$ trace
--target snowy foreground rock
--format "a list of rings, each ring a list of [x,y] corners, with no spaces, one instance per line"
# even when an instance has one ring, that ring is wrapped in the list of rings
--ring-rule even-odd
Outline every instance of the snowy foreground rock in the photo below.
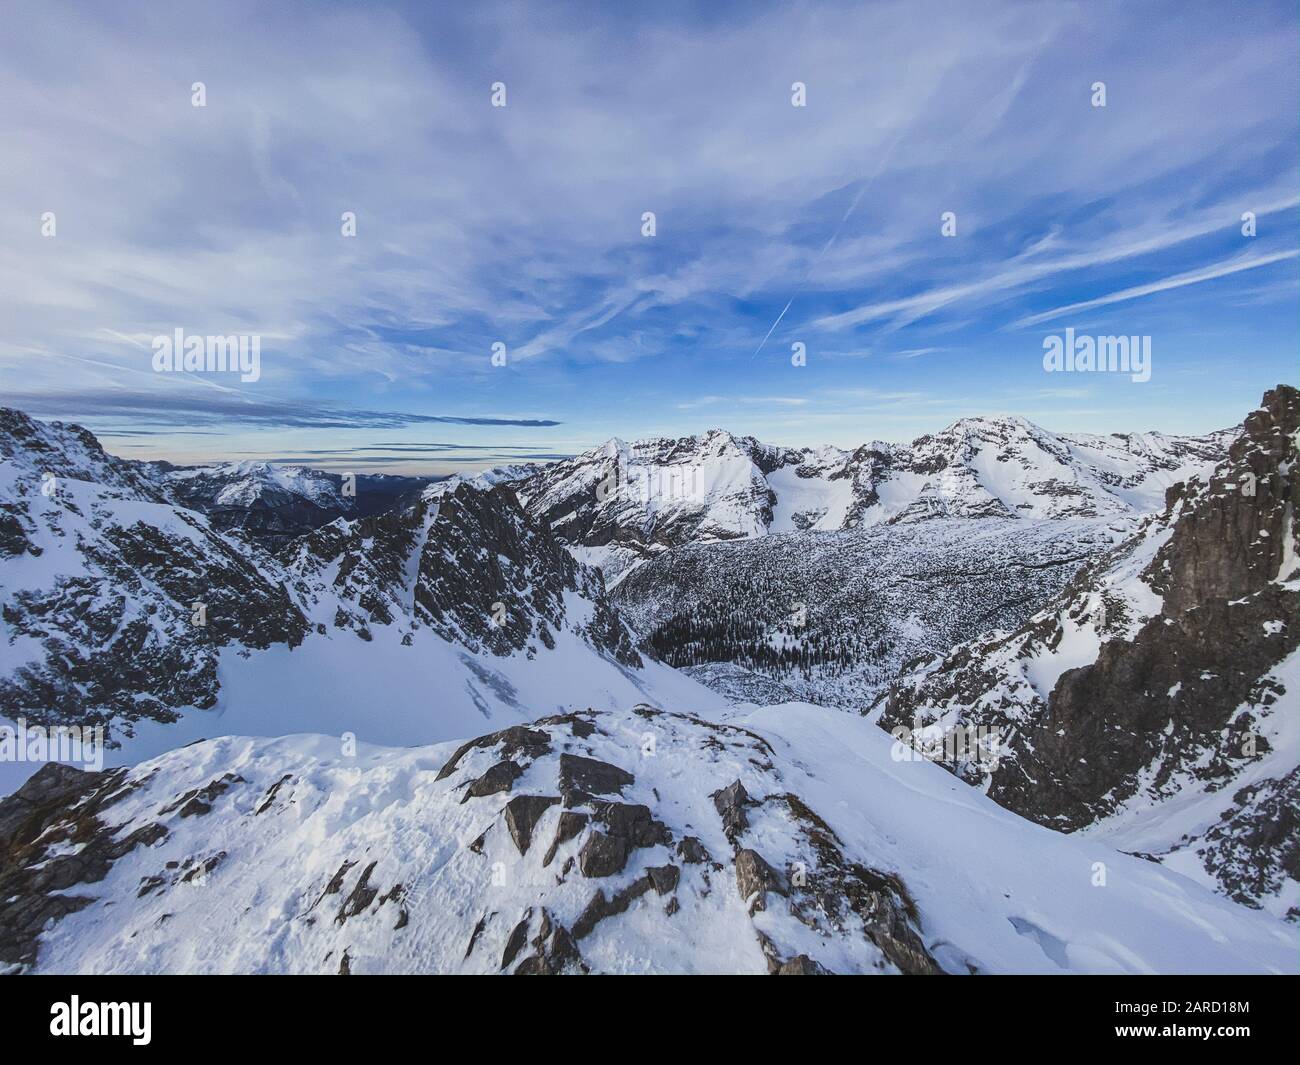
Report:
[[[1282,972],[1294,968],[1293,930],[1268,915],[1243,908],[1154,863],[1119,853],[1098,840],[1062,835],[1013,815],[931,763],[894,760],[891,737],[861,718],[798,702],[709,719],[642,706],[624,711],[583,711],[520,724],[467,743],[400,750],[364,746],[352,754],[328,737],[227,738],[194,744],[134,767],[95,774],[49,765],[0,806],[0,966],[12,971],[91,972],[855,973]]]

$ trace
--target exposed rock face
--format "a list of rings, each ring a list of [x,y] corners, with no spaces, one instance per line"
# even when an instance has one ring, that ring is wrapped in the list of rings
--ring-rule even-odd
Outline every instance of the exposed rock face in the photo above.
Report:
[[[998,727],[1005,735],[997,766],[969,761],[956,768],[969,779],[986,781],[991,798],[1046,825],[1072,831],[1155,804],[1143,817],[1154,821],[1163,800],[1203,792],[1206,806],[1199,824],[1155,849],[1161,855],[1190,849],[1224,893],[1260,904],[1295,873],[1296,842],[1262,831],[1262,810],[1281,808],[1295,791],[1294,769],[1300,756],[1281,723],[1297,712],[1296,650],[1300,640],[1300,528],[1294,520],[1300,498],[1296,465],[1300,391],[1281,385],[1268,393],[1209,480],[1170,488],[1165,513],[1150,521],[1135,538],[1081,574],[1060,600],[1018,630],[965,644],[893,684],[880,703],[882,727],[922,725]],[[1241,857],[1246,838],[1255,841],[1255,871],[1246,870]]]
[[[530,795],[522,795],[511,799],[504,809],[504,820],[511,837],[521,855],[527,854],[530,847],[534,829],[548,808],[560,802],[558,797]]]
[[[734,861],[736,881],[740,896],[750,905],[751,911],[766,909],[766,892],[773,892],[787,897],[789,893],[782,877],[755,851],[748,849],[737,850]]]
[[[0,802],[0,900],[0,971],[28,966],[36,960],[39,937],[48,924],[93,903],[93,896],[70,893],[74,888],[103,881],[114,862],[138,846],[151,846],[168,835],[160,823],[145,823],[115,838],[98,815],[135,786],[126,781],[126,771],[87,772],[48,762],[16,792]]]
[[[749,827],[745,808],[754,804],[738,779],[727,787],[714,793],[711,797],[723,824],[724,833],[729,841],[734,843],[741,833]]]
[[[567,804],[572,805],[588,802],[596,795],[606,795],[621,794],[624,788],[634,783],[633,775],[618,767],[603,762],[566,753],[560,756],[560,789]]]
[[[506,759],[492,766],[469,785],[461,801],[465,802],[472,798],[479,798],[498,793],[510,791],[514,782],[523,772],[522,766],[512,760]]]
[[[556,634],[567,629],[577,633],[599,651],[628,666],[639,667],[642,661],[605,593],[600,573],[580,565],[546,530],[529,520],[509,488],[458,481],[433,486],[410,508],[352,522],[335,522],[294,543],[283,555],[304,600],[338,604],[319,612],[318,622],[352,630],[364,638],[373,625],[399,624],[428,627],[445,639],[499,656],[554,647]],[[570,617],[569,596],[590,602],[590,613],[579,620]]]
[[[802,924],[824,935],[862,935],[881,951],[884,958],[904,974],[931,975],[943,972],[919,935],[920,914],[899,877],[866,867],[845,857],[843,843],[827,823],[796,795],[776,792],[760,802],[750,798],[739,780],[712,795],[720,816],[731,826],[726,835],[734,850],[733,871],[737,890],[752,915],[769,910],[774,895],[786,900],[790,913]],[[799,844],[794,860],[787,862],[788,875],[773,867],[758,851],[741,843],[759,833],[751,832],[747,816],[743,824],[730,815],[746,806],[756,807],[756,816],[796,826]],[[771,938],[760,932],[760,945],[767,959],[769,973],[791,975],[831,972],[806,955],[784,959]]]
[[[443,766],[436,779],[441,780],[451,775],[456,769],[462,758],[472,750],[491,747],[500,749],[502,755],[511,756],[521,754],[531,760],[550,751],[550,738],[548,733],[538,729],[531,729],[524,726],[512,726],[501,731],[472,739],[461,746]]]
[[[629,851],[629,843],[625,837],[609,835],[596,831],[589,834],[578,856],[578,865],[584,876],[591,878],[603,878],[622,872],[626,864]]]
[[[284,586],[284,575],[257,549],[215,532],[201,516],[172,505],[165,491],[141,466],[105,455],[92,435],[79,427],[37,423],[15,410],[0,410],[0,577],[6,638],[0,645],[0,708],[11,717],[24,715],[47,724],[127,724],[142,718],[171,721],[177,707],[211,707],[216,699],[218,654],[225,647],[265,648],[277,642],[295,646],[305,637],[308,622]]]

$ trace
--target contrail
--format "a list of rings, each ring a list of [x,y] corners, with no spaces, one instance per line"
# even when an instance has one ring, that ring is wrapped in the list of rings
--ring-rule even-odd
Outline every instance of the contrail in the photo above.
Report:
[[[751,357],[755,357],[762,349],[789,309],[793,302],[793,295],[783,309],[778,317],[770,328],[760,344]]]
[[[752,355],[751,359],[757,356],[788,311],[794,300],[806,284],[813,270],[834,243],[870,185],[884,169],[902,137],[901,131],[881,156],[873,172],[863,180],[861,187],[844,214],[836,228],[813,261],[808,266],[795,291]]]

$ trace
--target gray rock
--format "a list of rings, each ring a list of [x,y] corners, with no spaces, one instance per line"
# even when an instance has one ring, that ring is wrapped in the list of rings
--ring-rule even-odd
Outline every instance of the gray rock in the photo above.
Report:
[[[677,854],[686,864],[698,864],[710,862],[711,856],[700,840],[694,836],[686,836],[678,843]]]
[[[671,846],[672,837],[664,824],[652,818],[649,808],[641,804],[627,804],[612,802],[595,802],[594,807],[594,819],[606,826],[609,834],[625,838],[631,847],[648,847],[658,845]]]
[[[521,855],[526,854],[531,843],[533,829],[544,813],[549,807],[560,802],[558,797],[527,795],[521,795],[511,799],[505,806],[504,816],[507,827]]]
[[[754,897],[750,912],[765,909],[766,904],[765,895],[769,891],[785,896],[789,893],[783,878],[755,850],[743,849],[737,852],[734,863],[737,884],[740,896],[747,901]]]
[[[716,809],[722,819],[724,832],[729,842],[735,844],[739,835],[748,828],[746,807],[756,805],[750,798],[742,783],[738,780],[727,787],[715,792],[711,795]]]
[[[587,814],[565,810],[561,812],[555,836],[543,859],[543,867],[549,866],[555,855],[560,845],[576,837],[586,825],[589,819]]]
[[[559,783],[561,794],[567,807],[583,805],[591,801],[592,797],[599,795],[621,794],[623,788],[634,783],[634,776],[619,767],[594,759],[563,753],[560,757]]]
[[[525,911],[522,918],[516,925],[509,936],[503,952],[500,968],[505,969],[510,966],[527,942],[527,934],[531,919],[532,911],[531,907]]]
[[[680,878],[680,869],[676,866],[670,864],[664,866],[647,868],[647,874],[656,892],[661,896],[671,893],[677,888]]]
[[[94,903],[94,897],[65,893],[75,886],[103,881],[115,861],[139,846],[150,846],[167,836],[166,827],[150,821],[120,838],[97,814],[130,791],[134,785],[124,784],[126,769],[89,773],[55,763],[47,763],[15,793],[0,800],[0,919],[0,969],[8,965],[23,967],[36,961],[39,938],[51,923]],[[80,844],[75,854],[50,854],[71,840]]]
[[[495,764],[470,784],[461,800],[462,804],[470,799],[510,791],[514,781],[523,774],[523,768],[514,761],[507,759]]]
[[[652,889],[652,883],[648,875],[638,878],[611,898],[607,897],[601,889],[597,891],[573,926],[573,939],[579,940],[590,934],[597,924],[608,917],[625,912],[632,903]]]
[[[532,940],[537,952],[518,964],[513,975],[557,975],[569,969],[582,966],[581,957],[574,937],[564,926],[552,923],[548,913],[543,910],[543,930]]]
[[[522,754],[529,758],[536,758],[550,751],[550,737],[547,732],[516,725],[500,731],[475,738],[462,745],[443,766],[435,779],[442,780],[455,771],[462,758],[471,750],[501,745],[501,753],[506,756]]]
[[[579,866],[584,876],[591,878],[607,877],[621,872],[626,864],[630,849],[627,839],[621,836],[608,835],[594,830],[584,844],[578,856]]]

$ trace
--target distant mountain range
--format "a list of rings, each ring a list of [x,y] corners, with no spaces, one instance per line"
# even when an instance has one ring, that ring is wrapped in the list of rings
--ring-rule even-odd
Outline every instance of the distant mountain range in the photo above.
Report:
[[[964,418],[941,432],[903,444],[873,442],[849,451],[832,447],[792,449],[773,446],[717,429],[699,436],[628,443],[615,439],[576,457],[537,468],[514,484],[524,505],[586,560],[602,566],[611,582],[637,563],[684,544],[740,539],[792,531],[831,531],[950,518],[1052,519],[1136,516],[1159,508],[1166,488],[1222,459],[1236,430],[1227,429],[1204,436],[1172,436],[1155,432],[1110,435],[1053,434],[1020,417]]]
[[[233,463],[178,467],[165,462],[153,463],[168,494],[185,507],[202,512],[219,529],[238,529],[274,552],[295,538],[341,517],[365,517],[415,502],[423,488],[445,478],[400,476],[380,474],[357,474],[347,477],[299,465],[281,465],[252,460]]]

